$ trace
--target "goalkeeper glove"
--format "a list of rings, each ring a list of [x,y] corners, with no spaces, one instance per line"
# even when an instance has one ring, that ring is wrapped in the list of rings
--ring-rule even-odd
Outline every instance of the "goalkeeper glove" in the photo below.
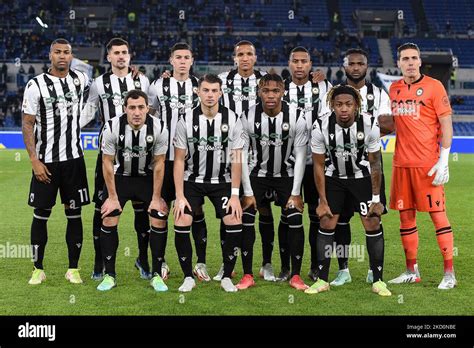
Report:
[[[428,176],[431,177],[434,173],[435,175],[434,179],[432,183],[435,186],[440,186],[446,184],[449,180],[449,170],[448,165],[450,148],[445,148],[441,147],[441,151],[440,156],[438,161],[431,169],[428,173]]]

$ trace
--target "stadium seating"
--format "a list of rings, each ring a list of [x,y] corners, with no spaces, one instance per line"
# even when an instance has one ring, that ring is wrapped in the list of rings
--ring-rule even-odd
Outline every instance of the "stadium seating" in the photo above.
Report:
[[[474,25],[474,13],[471,8],[473,4],[471,0],[424,0],[423,2],[426,16],[431,29],[439,33],[446,34],[446,24],[449,19],[451,27],[451,31],[456,33],[465,34],[467,33],[467,27],[469,24]]]

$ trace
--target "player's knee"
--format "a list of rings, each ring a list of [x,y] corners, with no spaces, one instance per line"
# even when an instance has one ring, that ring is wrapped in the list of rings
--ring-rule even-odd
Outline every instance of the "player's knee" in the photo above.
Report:
[[[433,223],[436,229],[442,228],[445,227],[450,226],[449,219],[448,221],[447,215],[445,211],[442,211],[438,212],[430,212],[430,216]]]
[[[166,219],[153,218],[152,216],[151,221],[152,226],[154,226],[158,228],[165,228],[167,226],[167,222]]]
[[[242,216],[242,222],[244,226],[250,226],[254,225],[255,221],[256,210],[252,208],[251,208],[244,210]]]
[[[118,225],[119,219],[119,217],[117,216],[108,216],[104,218],[102,224],[104,226],[109,226],[107,227],[114,226]]]
[[[242,223],[242,219],[239,219],[237,218],[233,215],[228,215],[223,218],[224,225],[241,225]]]
[[[81,217],[81,211],[82,211],[81,207],[77,207],[79,208],[73,208],[75,209],[69,208],[70,209],[65,209],[65,214],[67,219],[80,219]]]
[[[152,219],[152,221],[154,220],[158,220],[163,221],[163,222],[165,225],[168,218],[168,214],[163,213],[155,209],[151,209],[150,213],[149,211],[149,215]]]
[[[374,231],[375,230],[379,230],[380,228],[380,218],[376,217],[371,217],[373,218],[366,218],[364,223],[366,230]]]
[[[288,209],[286,213],[287,218],[288,222],[290,228],[295,228],[302,227],[303,223],[303,217],[301,212],[300,212],[296,209]]]
[[[33,214],[33,215],[35,219],[47,221],[49,218],[51,214],[52,209],[35,208]]]
[[[416,210],[412,209],[409,209],[407,210],[400,211],[400,228],[404,229],[416,227]]]

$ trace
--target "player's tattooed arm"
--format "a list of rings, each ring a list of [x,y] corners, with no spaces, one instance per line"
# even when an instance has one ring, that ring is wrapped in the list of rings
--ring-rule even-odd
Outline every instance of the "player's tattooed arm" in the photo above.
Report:
[[[379,150],[375,152],[369,152],[368,156],[371,170],[372,195],[372,202],[369,208],[368,217],[377,216],[381,216],[383,212],[383,206],[380,202],[381,173],[382,172],[381,161],[381,151]]]
[[[37,157],[36,152],[36,148],[34,136],[34,129],[36,117],[33,115],[23,114],[22,123],[22,130],[23,138],[30,160],[31,160],[33,172],[37,180],[44,183],[51,183],[51,174],[45,164],[40,161]]]

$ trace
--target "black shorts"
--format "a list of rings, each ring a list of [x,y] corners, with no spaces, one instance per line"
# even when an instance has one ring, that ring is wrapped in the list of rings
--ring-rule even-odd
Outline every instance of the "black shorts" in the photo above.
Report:
[[[250,179],[251,185],[257,205],[257,207],[264,206],[267,192],[275,192],[275,204],[281,207],[285,207],[291,194],[292,189],[293,185],[293,177],[257,177],[251,176]]]
[[[326,197],[332,213],[347,216],[350,214],[343,208],[347,205],[348,201],[352,203],[352,207],[353,211],[358,212],[364,216],[367,214],[369,207],[369,203],[372,198],[372,186],[370,177],[366,177],[358,179],[344,179],[334,178],[326,176]]]
[[[103,176],[102,163],[102,154],[100,151],[97,157],[95,170],[94,187],[94,191],[93,202],[99,206],[103,205],[103,189],[105,184]]]
[[[216,213],[216,217],[221,219],[230,214],[226,212],[226,207],[231,195],[231,183],[221,183],[217,184],[199,183],[184,181],[184,194],[192,209],[191,215],[194,217],[194,212],[196,212],[198,208],[202,206],[204,202],[204,197],[207,196],[214,206]]]
[[[168,203],[174,201],[176,197],[173,169],[174,167],[174,161],[165,160],[165,164],[164,179],[163,178],[162,192],[161,194],[163,199]]]
[[[118,198],[122,209],[123,209],[127,201],[136,201],[144,203],[144,209],[147,210],[150,203],[152,199],[153,193],[153,175],[133,177],[119,175],[115,175],[115,186]],[[103,196],[104,202],[108,198],[108,194],[106,185],[104,185],[103,192]]]
[[[55,205],[58,189],[59,189],[62,204],[68,204],[73,208],[82,206],[90,203],[88,184],[84,157],[61,162],[45,163],[45,164],[51,174],[51,183],[47,184],[39,182],[33,173],[30,186],[30,190],[28,204],[33,207],[47,209],[51,208]]]
[[[315,208],[318,204],[319,200],[319,195],[315,183],[313,169],[313,165],[306,165],[305,171],[303,179],[303,192],[304,202],[310,206]]]

